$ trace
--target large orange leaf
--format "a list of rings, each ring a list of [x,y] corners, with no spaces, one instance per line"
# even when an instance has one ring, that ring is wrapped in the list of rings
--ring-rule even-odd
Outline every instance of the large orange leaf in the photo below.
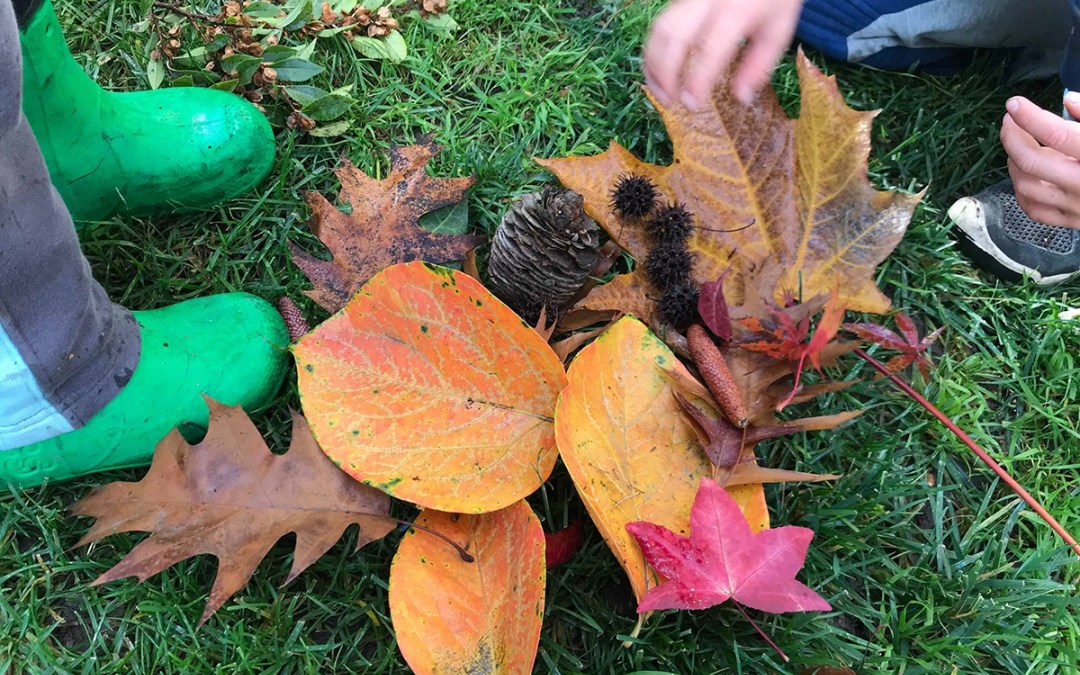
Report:
[[[472,277],[455,271],[418,262],[391,266],[371,279],[347,306],[294,345],[302,404],[322,449],[354,478],[424,507],[463,513],[478,513],[504,508],[536,490],[550,474],[556,458],[553,421],[555,402],[567,379],[559,359],[543,339]]]
[[[475,562],[465,563],[452,548],[433,536],[412,530],[403,538],[391,567],[389,604],[399,647],[410,667],[417,675],[440,674],[490,673],[494,675],[524,675],[532,673],[542,623],[546,576],[543,529],[527,503],[520,501],[504,509],[488,514],[461,515],[425,510],[415,521],[460,542],[467,542]]]
[[[560,398],[556,413],[556,436],[561,455],[594,522],[628,575],[638,600],[658,582],[625,526],[629,522],[648,521],[686,536],[689,531],[689,516],[701,478],[712,476],[712,466],[702,451],[693,430],[680,411],[667,371],[673,370],[687,378],[691,378],[669,349],[637,319],[624,317],[576,356],[568,371],[569,384]],[[768,527],[768,515],[761,485],[745,485],[729,489],[756,531]]]
[[[797,121],[786,118],[772,90],[763,92],[750,107],[734,102],[725,83],[716,88],[711,105],[696,113],[680,106],[665,109],[654,100],[674,145],[674,162],[667,167],[643,163],[615,142],[600,156],[539,160],[568,187],[584,195],[587,212],[641,263],[651,244],[643,222],[619,218],[610,204],[612,185],[620,174],[649,176],[666,199],[684,203],[698,224],[688,243],[695,257],[691,276],[699,285],[719,278],[730,267],[724,291],[732,305],[779,301],[785,291],[808,298],[831,291],[836,283],[844,305],[855,311],[883,312],[890,304],[873,283],[874,270],[900,241],[920,196],[874,191],[866,176],[871,121],[876,113],[854,111],[845,104],[832,77],[823,76],[801,53],[798,58],[802,110]],[[639,263],[633,282],[623,281],[619,287],[599,287],[582,303],[587,308],[640,310],[641,297],[659,298],[659,292],[648,282]],[[639,315],[652,324],[655,303],[650,303],[649,313]],[[627,301],[628,290],[639,296],[633,303]]]

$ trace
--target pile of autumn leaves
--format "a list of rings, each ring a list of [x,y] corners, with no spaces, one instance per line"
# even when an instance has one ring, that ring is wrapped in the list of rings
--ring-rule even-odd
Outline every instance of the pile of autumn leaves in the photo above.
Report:
[[[882,313],[890,304],[873,283],[874,270],[902,237],[918,196],[874,192],[865,177],[872,115],[845,106],[833,81],[799,57],[802,109],[798,121],[786,118],[771,91],[746,108],[718,93],[713,106],[702,112],[659,108],[676,150],[670,166],[645,165],[616,143],[601,156],[540,161],[582,197],[589,212],[634,259],[645,260],[651,246],[644,220],[620,212],[610,195],[619,177],[638,176],[694,217],[688,240],[700,324],[679,332],[656,310],[659,293],[641,267],[591,291],[581,310],[615,312],[619,317],[565,367],[543,333],[524,323],[471,275],[426,263],[462,259],[478,238],[432,233],[418,226],[421,215],[460,201],[473,179],[427,177],[424,167],[436,150],[430,139],[393,152],[390,174],[380,182],[346,163],[338,172],[349,215],[312,193],[313,229],[334,256],[326,262],[294,248],[294,258],[313,282],[312,298],[335,314],[293,345],[305,420],[297,417],[291,451],[273,457],[242,412],[213,404],[208,438],[193,448],[175,434],[164,440],[143,483],[110,485],[81,502],[77,512],[99,518],[84,542],[124,529],[154,533],[98,582],[131,575],[145,578],[185,557],[209,551],[222,560],[204,619],[245,583],[277,538],[296,531],[297,551],[290,579],[325,552],[351,522],[360,525],[359,546],[391,532],[390,496],[422,508],[399,547],[390,570],[390,609],[401,652],[414,672],[532,672],[543,616],[545,574],[543,528],[524,499],[544,484],[560,456],[598,530],[626,572],[644,614],[663,608],[703,608],[728,600],[769,612],[828,610],[829,603],[795,579],[814,533],[802,527],[770,528],[762,482],[831,478],[757,465],[752,446],[764,438],[835,427],[858,413],[780,420],[778,409],[845,386],[836,382],[797,383],[804,366],[828,366],[857,344],[836,340],[844,308]],[[183,516],[116,512],[116,506],[142,489],[144,504],[160,495],[199,502]],[[233,530],[200,539],[198,550],[174,545],[196,528],[229,521]],[[195,495],[224,474],[230,479],[216,488],[244,498],[219,503]],[[863,325],[850,331],[876,340],[896,335]],[[221,518],[239,502],[253,505],[244,518]],[[691,353],[702,382],[676,357]]]

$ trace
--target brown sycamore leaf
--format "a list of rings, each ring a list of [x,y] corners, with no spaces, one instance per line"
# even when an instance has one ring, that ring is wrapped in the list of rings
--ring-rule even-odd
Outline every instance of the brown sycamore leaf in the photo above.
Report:
[[[695,259],[691,277],[699,285],[714,281],[730,268],[723,291],[732,307],[748,306],[752,316],[766,303],[782,306],[785,295],[809,297],[828,293],[836,284],[843,305],[854,311],[885,312],[890,302],[874,285],[874,270],[900,241],[920,196],[874,191],[866,176],[871,122],[876,113],[854,111],[845,104],[832,77],[824,76],[800,53],[798,63],[802,107],[798,120],[788,119],[772,91],[763,91],[750,107],[733,101],[726,82],[716,88],[711,105],[696,113],[679,105],[667,109],[654,100],[674,145],[674,162],[667,167],[643,163],[615,142],[603,155],[539,160],[569,188],[584,196],[587,212],[641,263],[652,245],[644,223],[619,218],[609,201],[613,183],[619,175],[634,174],[650,178],[667,200],[683,203],[694,216],[696,227],[687,243]],[[592,309],[617,309],[633,313],[654,325],[659,292],[648,282],[640,264],[633,273],[594,290],[581,305]]]
[[[175,429],[158,444],[148,473],[139,483],[116,482],[98,488],[72,506],[72,514],[98,519],[75,546],[81,546],[119,532],[151,532],[151,536],[139,543],[119,563],[92,582],[97,585],[133,575],[142,581],[192,555],[211,554],[219,559],[218,572],[199,626],[246,584],[266,553],[286,534],[296,533],[295,557],[286,584],[331,548],[351,523],[360,527],[356,549],[389,533],[397,523],[388,517],[390,497],[373,488],[358,484],[326,458],[314,440],[303,417],[294,414],[292,441],[288,453],[274,456],[240,406],[229,407],[208,399],[210,428],[204,440],[192,447]]]
[[[318,192],[308,192],[306,199],[313,212],[311,228],[333,255],[332,261],[320,260],[289,242],[294,261],[310,279],[315,288],[305,293],[330,312],[338,311],[368,279],[392,264],[419,260],[441,263],[464,259],[468,251],[486,239],[479,235],[437,234],[420,227],[420,217],[439,208],[459,202],[476,178],[434,178],[427,175],[424,168],[439,149],[429,134],[418,138],[417,145],[392,148],[390,173],[381,181],[368,176],[346,159],[335,172],[341,183],[340,200],[349,203],[351,214],[343,213]]]

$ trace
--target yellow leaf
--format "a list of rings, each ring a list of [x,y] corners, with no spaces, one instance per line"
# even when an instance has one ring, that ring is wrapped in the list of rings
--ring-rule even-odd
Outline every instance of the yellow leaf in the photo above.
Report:
[[[568,370],[569,383],[559,401],[556,413],[556,436],[561,455],[596,526],[627,573],[638,600],[658,582],[625,527],[630,522],[646,520],[688,537],[690,512],[701,478],[712,476],[712,467],[675,400],[668,371],[691,377],[666,346],[638,320],[626,316],[578,354]],[[768,527],[768,516],[761,485],[731,487],[729,491],[756,531]]]

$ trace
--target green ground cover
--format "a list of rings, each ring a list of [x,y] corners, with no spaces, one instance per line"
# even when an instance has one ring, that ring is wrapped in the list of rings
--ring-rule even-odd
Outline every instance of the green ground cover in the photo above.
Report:
[[[628,649],[618,639],[633,628],[633,603],[620,569],[591,525],[581,554],[549,575],[546,615],[536,673],[786,673],[810,664],[848,665],[861,673],[1073,673],[1080,658],[1080,565],[1050,530],[921,409],[881,383],[868,382],[815,404],[823,411],[865,406],[865,416],[840,430],[765,443],[763,464],[844,475],[836,483],[768,487],[774,523],[809,526],[817,531],[802,577],[833,604],[833,613],[757,617],[794,661],[785,667],[734,608],[659,614]],[[388,146],[431,131],[446,149],[432,164],[436,175],[477,175],[469,200],[476,228],[491,232],[512,198],[551,179],[529,157],[597,153],[614,137],[647,161],[670,157],[667,135],[640,90],[640,47],[659,2],[628,4],[574,0],[458,1],[450,6],[462,29],[449,39],[419,25],[405,26],[411,56],[399,66],[359,59],[349,45],[326,40],[313,58],[328,69],[313,82],[326,90],[352,83],[358,103],[347,113],[353,131],[338,138],[318,139],[279,129],[279,157],[271,177],[254,193],[206,213],[155,219],[116,219],[96,225],[83,239],[95,271],[117,301],[142,310],[213,292],[246,290],[273,300],[285,293],[299,298],[306,281],[289,262],[288,240],[317,248],[307,228],[306,190],[337,194],[332,169],[342,154],[370,173],[386,169]],[[931,382],[918,386],[994,455],[1073,532],[1080,531],[1080,365],[1080,325],[1057,319],[1058,311],[1079,303],[1077,284],[1047,290],[1000,283],[975,271],[957,251],[944,210],[954,200],[1004,175],[997,131],[1006,97],[1021,90],[1051,108],[1060,103],[1058,84],[1005,85],[996,61],[983,58],[962,76],[942,79],[841,66],[816,57],[857,109],[883,108],[874,130],[871,175],[878,187],[927,192],[906,238],[880,272],[880,283],[895,302],[929,327],[945,326]],[[398,533],[349,556],[351,535],[288,587],[279,588],[291,557],[287,543],[274,548],[249,585],[200,629],[194,630],[216,567],[210,558],[191,559],[137,586],[132,579],[93,589],[86,585],[130,550],[138,536],[118,535],[86,549],[68,551],[89,523],[67,518],[63,509],[97,483],[142,475],[130,470],[32,490],[0,492],[0,673],[195,673],[406,672],[389,623],[386,579]],[[77,56],[102,83],[122,90],[146,87],[143,35],[130,28],[145,17],[146,3],[133,0],[63,1],[57,7]],[[562,471],[533,502],[549,531],[587,515]],[[255,419],[273,447],[287,447],[288,407],[299,405],[291,388],[272,411]],[[797,108],[794,68],[788,57],[773,79],[784,105]],[[869,380],[867,367],[850,364]]]

